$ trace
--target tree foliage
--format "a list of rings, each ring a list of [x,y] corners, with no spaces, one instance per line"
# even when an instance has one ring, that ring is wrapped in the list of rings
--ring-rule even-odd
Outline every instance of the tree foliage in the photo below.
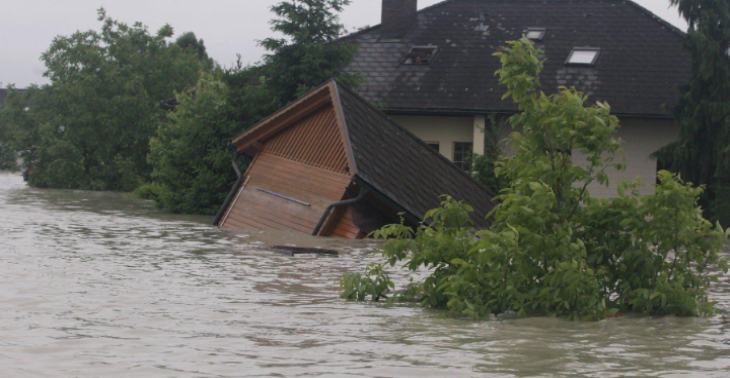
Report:
[[[176,39],[175,44],[184,50],[191,49],[196,52],[200,60],[204,63],[206,67],[211,69],[216,65],[213,59],[209,57],[205,44],[203,39],[198,39],[194,32],[186,32],[181,35]]]
[[[263,66],[243,67],[240,63],[232,69],[216,71],[216,76],[204,76],[194,89],[178,95],[179,108],[172,113],[169,123],[160,127],[157,138],[153,138],[149,162],[154,168],[152,183],[141,188],[137,193],[156,200],[161,207],[175,212],[213,214],[220,208],[236,178],[230,162],[233,153],[228,146],[234,137],[305,92],[334,76],[343,77],[338,71],[351,60],[353,45],[337,40],[343,30],[334,12],[340,12],[349,1],[337,0],[308,0],[303,1],[284,1],[272,8],[279,19],[272,21],[274,31],[283,33],[288,39],[267,39],[261,43],[270,51]],[[246,167],[242,160],[239,165]]]
[[[622,169],[620,141],[613,137],[620,124],[606,103],[586,106],[587,97],[573,89],[561,88],[557,94],[549,95],[539,92],[540,54],[526,38],[498,52],[503,66],[498,72],[501,83],[507,86],[506,98],[512,98],[522,111],[509,120],[523,131],[511,133],[510,140],[516,155],[499,162],[498,172],[510,183],[498,198],[499,204],[492,214],[494,221],[492,230],[476,231],[471,225],[468,205],[446,197],[442,207],[426,213],[426,222],[416,229],[401,225],[390,225],[375,233],[375,237],[389,239],[382,251],[390,266],[401,263],[409,270],[427,269],[431,275],[408,293],[426,307],[448,310],[452,315],[477,318],[487,315],[562,316],[574,319],[600,319],[620,313],[698,315],[711,313],[713,304],[707,298],[707,287],[715,278],[707,269],[717,264],[727,272],[727,263],[718,253],[727,237],[726,231],[704,219],[696,202],[702,191],[684,183],[677,177],[663,170],[653,196],[640,196],[637,182],[624,182],[618,185],[618,198],[597,199],[590,196],[589,187],[592,183],[608,186],[607,169]],[[356,299],[393,297],[386,277],[376,268],[363,275],[348,275],[342,280],[345,298]],[[575,164],[567,151],[579,151],[586,160]]]
[[[19,157],[26,162],[35,160],[37,155],[37,143],[40,131],[38,126],[47,115],[43,109],[36,108],[38,104],[46,102],[47,92],[36,86],[32,86],[26,90],[19,90],[9,85],[8,94],[4,106],[0,107],[0,142],[4,151],[5,163],[5,169],[15,170],[19,168],[17,158]]]
[[[679,140],[664,147],[655,154],[662,165],[680,174],[686,180],[698,185],[707,185],[707,190],[701,203],[711,217],[722,221],[723,225],[730,226],[730,203],[726,200],[730,193],[730,113],[730,21],[730,4],[725,0],[672,0],[682,15],[690,23],[690,28],[685,46],[692,58],[692,71],[689,82],[681,86],[679,102],[672,108],[674,118],[681,127]]]
[[[264,60],[267,72],[267,84],[278,101],[283,104],[288,103],[331,78],[336,77],[352,87],[357,85],[358,77],[340,70],[352,61],[358,45],[339,38],[345,33],[344,27],[338,22],[337,12],[341,12],[351,0],[285,0],[271,8],[278,18],[271,21],[273,31],[282,33],[286,38],[268,38],[259,42],[269,53]]]
[[[484,154],[472,154],[468,159],[468,166],[474,177],[479,183],[488,188],[494,193],[499,193],[506,185],[504,178],[497,175],[497,163],[501,158],[502,152],[499,146],[498,133],[502,126],[500,122],[494,115],[487,118],[490,125],[485,128],[485,149]]]
[[[17,110],[17,98],[20,94],[13,86],[9,86],[8,91],[8,96],[6,99],[7,105],[0,104],[0,110],[6,110],[0,112],[0,171],[6,170],[15,171],[18,169],[18,154],[15,141],[14,143],[18,128],[11,122],[12,117],[8,114],[12,112],[7,108],[13,107],[13,111]]]
[[[3,110],[4,116],[12,124],[32,123],[31,131],[33,138],[23,137],[18,149],[33,152],[26,156],[26,164],[35,167],[29,181],[32,186],[77,189],[130,191],[149,178],[151,169],[146,160],[149,150],[149,140],[166,116],[159,103],[172,97],[175,91],[180,91],[194,84],[201,70],[205,68],[197,52],[167,42],[174,32],[169,25],[162,28],[153,36],[143,24],[128,25],[109,18],[102,8],[99,12],[99,19],[102,23],[101,31],[79,31],[70,36],[58,36],[42,56],[47,68],[45,75],[52,83],[32,91],[37,97],[33,106],[23,114],[12,107],[9,113]]]
[[[155,199],[162,208],[179,213],[202,214],[212,215],[218,211],[236,178],[231,161],[233,154],[228,147],[232,138],[272,110],[269,95],[264,87],[246,83],[245,77],[255,75],[255,69],[244,69],[240,67],[231,70],[201,75],[196,86],[176,95],[178,106],[169,116],[169,122],[162,123],[156,135],[151,141],[149,163],[153,166],[152,183],[142,186],[137,192],[143,197]],[[240,82],[234,97],[229,88],[229,82]],[[244,114],[243,109],[250,111]]]

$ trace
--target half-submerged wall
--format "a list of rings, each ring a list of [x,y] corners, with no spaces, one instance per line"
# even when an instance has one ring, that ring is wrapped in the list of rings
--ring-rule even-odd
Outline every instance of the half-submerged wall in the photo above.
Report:
[[[492,224],[487,215],[494,206],[492,193],[421,140],[395,123],[381,111],[335,80],[331,80],[234,138],[232,142],[238,152],[254,158],[248,170],[239,180],[240,185],[233,190],[215,221],[217,225],[240,229],[265,230],[291,230],[318,235],[359,239],[384,226],[404,220],[410,225],[421,224],[429,210],[439,206],[445,194],[474,206],[475,211],[470,216],[476,228],[485,229]]]
[[[312,233],[329,205],[342,200],[352,180],[348,167],[347,157],[333,107],[328,105],[301,119],[264,142],[246,172],[243,184],[220,225],[236,229],[259,230],[293,230],[305,233]],[[329,217],[325,231],[329,235],[351,238],[357,238],[360,232],[352,223],[347,211],[336,211]]]

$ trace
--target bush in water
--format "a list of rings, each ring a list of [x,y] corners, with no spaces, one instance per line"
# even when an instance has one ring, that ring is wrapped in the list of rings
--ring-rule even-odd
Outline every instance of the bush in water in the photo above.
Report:
[[[539,92],[540,53],[529,40],[523,39],[497,53],[504,66],[497,73],[508,91],[504,98],[511,97],[519,104],[521,112],[510,119],[511,124],[522,128],[522,133],[514,132],[509,138],[516,155],[499,161],[497,172],[510,183],[497,199],[500,203],[491,215],[495,221],[491,230],[477,232],[470,224],[468,205],[447,197],[442,206],[426,214],[426,222],[416,229],[401,225],[390,225],[376,232],[374,237],[390,240],[383,246],[383,255],[391,266],[402,262],[409,270],[428,269],[431,274],[417,287],[408,290],[425,307],[448,310],[453,316],[477,317],[514,313],[520,316],[561,316],[573,319],[595,320],[622,313],[672,314],[686,316],[709,314],[714,309],[707,296],[707,286],[716,278],[707,271],[710,265],[719,265],[727,273],[727,262],[718,255],[728,234],[718,225],[714,226],[703,217],[697,203],[702,190],[683,183],[678,177],[663,171],[653,196],[640,197],[637,182],[623,182],[618,187],[618,197],[610,199],[591,198],[588,188],[592,183],[608,185],[607,169],[623,169],[623,163],[614,159],[621,154],[619,141],[613,137],[620,123],[605,103],[586,108],[584,94],[563,87],[554,96]],[[362,290],[368,290],[374,299],[389,296],[392,285],[388,283],[352,285],[388,276],[371,270],[363,276],[349,275],[342,281],[346,298],[363,300]],[[572,151],[579,152],[586,160],[574,165]]]

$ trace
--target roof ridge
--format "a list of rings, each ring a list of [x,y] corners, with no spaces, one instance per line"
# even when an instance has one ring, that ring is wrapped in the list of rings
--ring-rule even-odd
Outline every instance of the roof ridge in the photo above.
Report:
[[[381,27],[382,23],[374,25],[342,37],[343,40],[358,36],[369,32]],[[417,11],[417,15],[418,14],[425,12],[452,2],[456,1],[458,0],[444,0],[437,3],[423,8]]]
[[[462,2],[484,3],[489,2],[607,2],[626,3],[631,6],[644,13],[662,25],[668,28],[683,38],[687,38],[687,33],[664,19],[647,8],[639,4],[632,0],[445,0],[423,8],[417,11],[417,14],[429,11],[449,3]],[[380,23],[342,37],[340,38],[343,40],[349,39],[372,31],[382,26],[382,23]]]
[[[632,6],[651,17],[653,19],[683,37],[687,37],[687,33],[669,22],[642,5],[632,0],[447,0],[442,3],[453,1],[454,2],[471,2],[475,3],[488,2],[562,2],[609,2],[626,3],[631,6]]]
[[[639,4],[632,0],[621,0],[624,2],[649,16],[651,18],[662,25],[668,28],[683,38],[685,38],[689,35],[687,33],[664,19],[647,8]]]
[[[496,197],[496,195],[493,191],[482,184],[471,175],[466,173],[465,171],[458,167],[450,160],[440,153],[436,151],[425,142],[414,134],[397,123],[389,116],[383,112],[383,110],[378,108],[351,88],[343,83],[338,78],[333,78],[336,87],[343,89],[370,108],[384,115],[389,122],[398,129],[404,132],[409,137],[418,143],[428,151],[438,157],[438,158],[452,166],[459,172],[479,186],[488,193],[494,197]],[[455,1],[453,0],[447,0],[445,2]]]

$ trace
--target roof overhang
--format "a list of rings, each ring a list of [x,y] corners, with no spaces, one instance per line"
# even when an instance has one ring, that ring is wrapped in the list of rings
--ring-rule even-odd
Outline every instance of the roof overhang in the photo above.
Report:
[[[424,116],[440,116],[463,117],[471,117],[481,115],[502,115],[509,116],[520,113],[519,111],[513,110],[487,109],[459,109],[437,108],[386,108],[381,110],[388,115],[401,115]],[[656,119],[674,119],[670,114],[651,114],[629,113],[611,113],[620,118],[633,118]]]
[[[260,151],[267,140],[315,112],[327,106],[333,106],[336,115],[338,126],[348,159],[349,171],[353,174],[357,173],[357,168],[350,142],[339,98],[337,83],[336,79],[331,79],[270,116],[261,121],[233,139],[232,144],[236,152],[250,156],[254,156]]]
[[[333,103],[334,82],[330,81],[316,88],[292,103],[261,121],[246,131],[240,134],[233,139],[232,143],[237,152],[251,155],[255,155],[259,145],[283,130],[316,111],[324,107]]]

